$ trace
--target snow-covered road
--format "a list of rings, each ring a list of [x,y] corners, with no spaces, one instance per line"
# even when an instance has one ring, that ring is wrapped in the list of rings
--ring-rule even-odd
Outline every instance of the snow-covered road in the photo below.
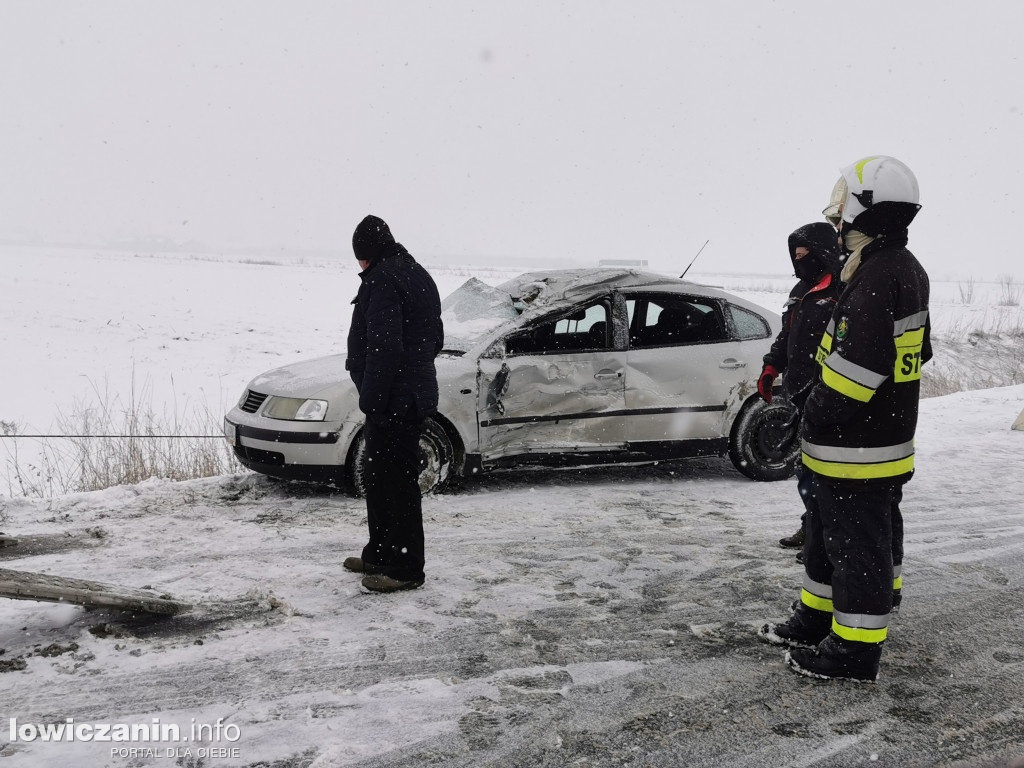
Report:
[[[906,493],[905,601],[883,656],[883,678],[874,686],[811,682],[784,669],[781,652],[758,642],[753,631],[766,618],[782,618],[797,593],[801,568],[775,541],[792,530],[799,516],[794,483],[759,484],[743,479],[722,459],[646,467],[491,475],[453,494],[427,498],[428,583],[418,591],[389,596],[364,594],[339,562],[362,544],[364,516],[361,500],[248,475],[178,483],[159,481],[42,501],[4,499],[2,531],[29,537],[34,551],[0,548],[0,566],[154,589],[196,603],[190,615],[156,620],[58,605],[0,599],[0,755],[13,766],[134,765],[239,766],[564,765],[982,766],[1024,756],[1024,597],[1024,504],[1024,433],[1009,430],[1024,400],[1024,386],[957,394],[923,402],[917,474]],[[187,737],[191,723],[228,722],[239,729],[234,743],[41,743],[9,738],[11,717],[19,723],[176,723]],[[236,749],[227,756],[195,761],[208,746]],[[133,757],[112,755],[111,747],[152,748]]]

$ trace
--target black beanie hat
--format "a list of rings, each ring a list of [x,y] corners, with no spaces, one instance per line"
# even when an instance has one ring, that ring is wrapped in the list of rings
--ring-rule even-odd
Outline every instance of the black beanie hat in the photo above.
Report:
[[[377,216],[367,215],[359,224],[354,231],[352,244],[356,260],[369,261],[389,252],[396,243],[386,222]]]

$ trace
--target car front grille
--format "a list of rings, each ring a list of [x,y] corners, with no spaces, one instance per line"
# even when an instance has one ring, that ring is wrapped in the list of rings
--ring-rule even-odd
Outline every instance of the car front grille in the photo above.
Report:
[[[266,399],[268,395],[248,390],[245,400],[240,407],[241,410],[248,413],[255,413]]]
[[[285,466],[285,461],[283,453],[267,451],[239,445],[235,445],[234,454],[247,466],[252,463],[269,466]]]

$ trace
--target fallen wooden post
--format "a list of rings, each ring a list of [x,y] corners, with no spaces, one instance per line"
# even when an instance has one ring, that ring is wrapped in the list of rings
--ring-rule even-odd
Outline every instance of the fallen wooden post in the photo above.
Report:
[[[166,615],[174,615],[189,611],[192,606],[175,600],[166,595],[157,596],[146,590],[119,587],[101,583],[37,573],[0,569],[0,597],[15,599],[74,604],[89,607],[113,608]]]

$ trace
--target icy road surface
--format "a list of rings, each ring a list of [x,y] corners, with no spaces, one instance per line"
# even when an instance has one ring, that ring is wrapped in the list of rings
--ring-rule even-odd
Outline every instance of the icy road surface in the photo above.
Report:
[[[339,563],[363,544],[364,516],[361,500],[248,475],[182,483],[157,481],[44,502],[2,498],[3,532],[24,537],[26,546],[0,549],[0,566],[153,589],[197,604],[193,614],[161,620],[52,604],[0,601],[0,765],[64,768],[74,766],[527,766],[1000,766],[1024,755],[1024,648],[1021,644],[1024,570],[1024,433],[1009,430],[1024,401],[1024,386],[957,394],[923,402],[918,474],[906,492],[907,549],[904,608],[890,630],[880,683],[870,686],[810,681],[784,669],[781,651],[758,642],[753,632],[764,619],[782,619],[798,591],[801,568],[775,541],[793,530],[799,516],[794,482],[763,484],[742,479],[724,459],[656,466],[494,475],[453,494],[427,498],[428,582],[419,591],[388,596],[365,594]],[[185,737],[192,722],[237,725],[236,741],[114,744],[90,742],[45,743],[10,737],[10,717],[24,723],[178,724]],[[200,748],[232,747],[234,756],[199,760]],[[133,757],[112,756],[111,747],[147,747]]]

